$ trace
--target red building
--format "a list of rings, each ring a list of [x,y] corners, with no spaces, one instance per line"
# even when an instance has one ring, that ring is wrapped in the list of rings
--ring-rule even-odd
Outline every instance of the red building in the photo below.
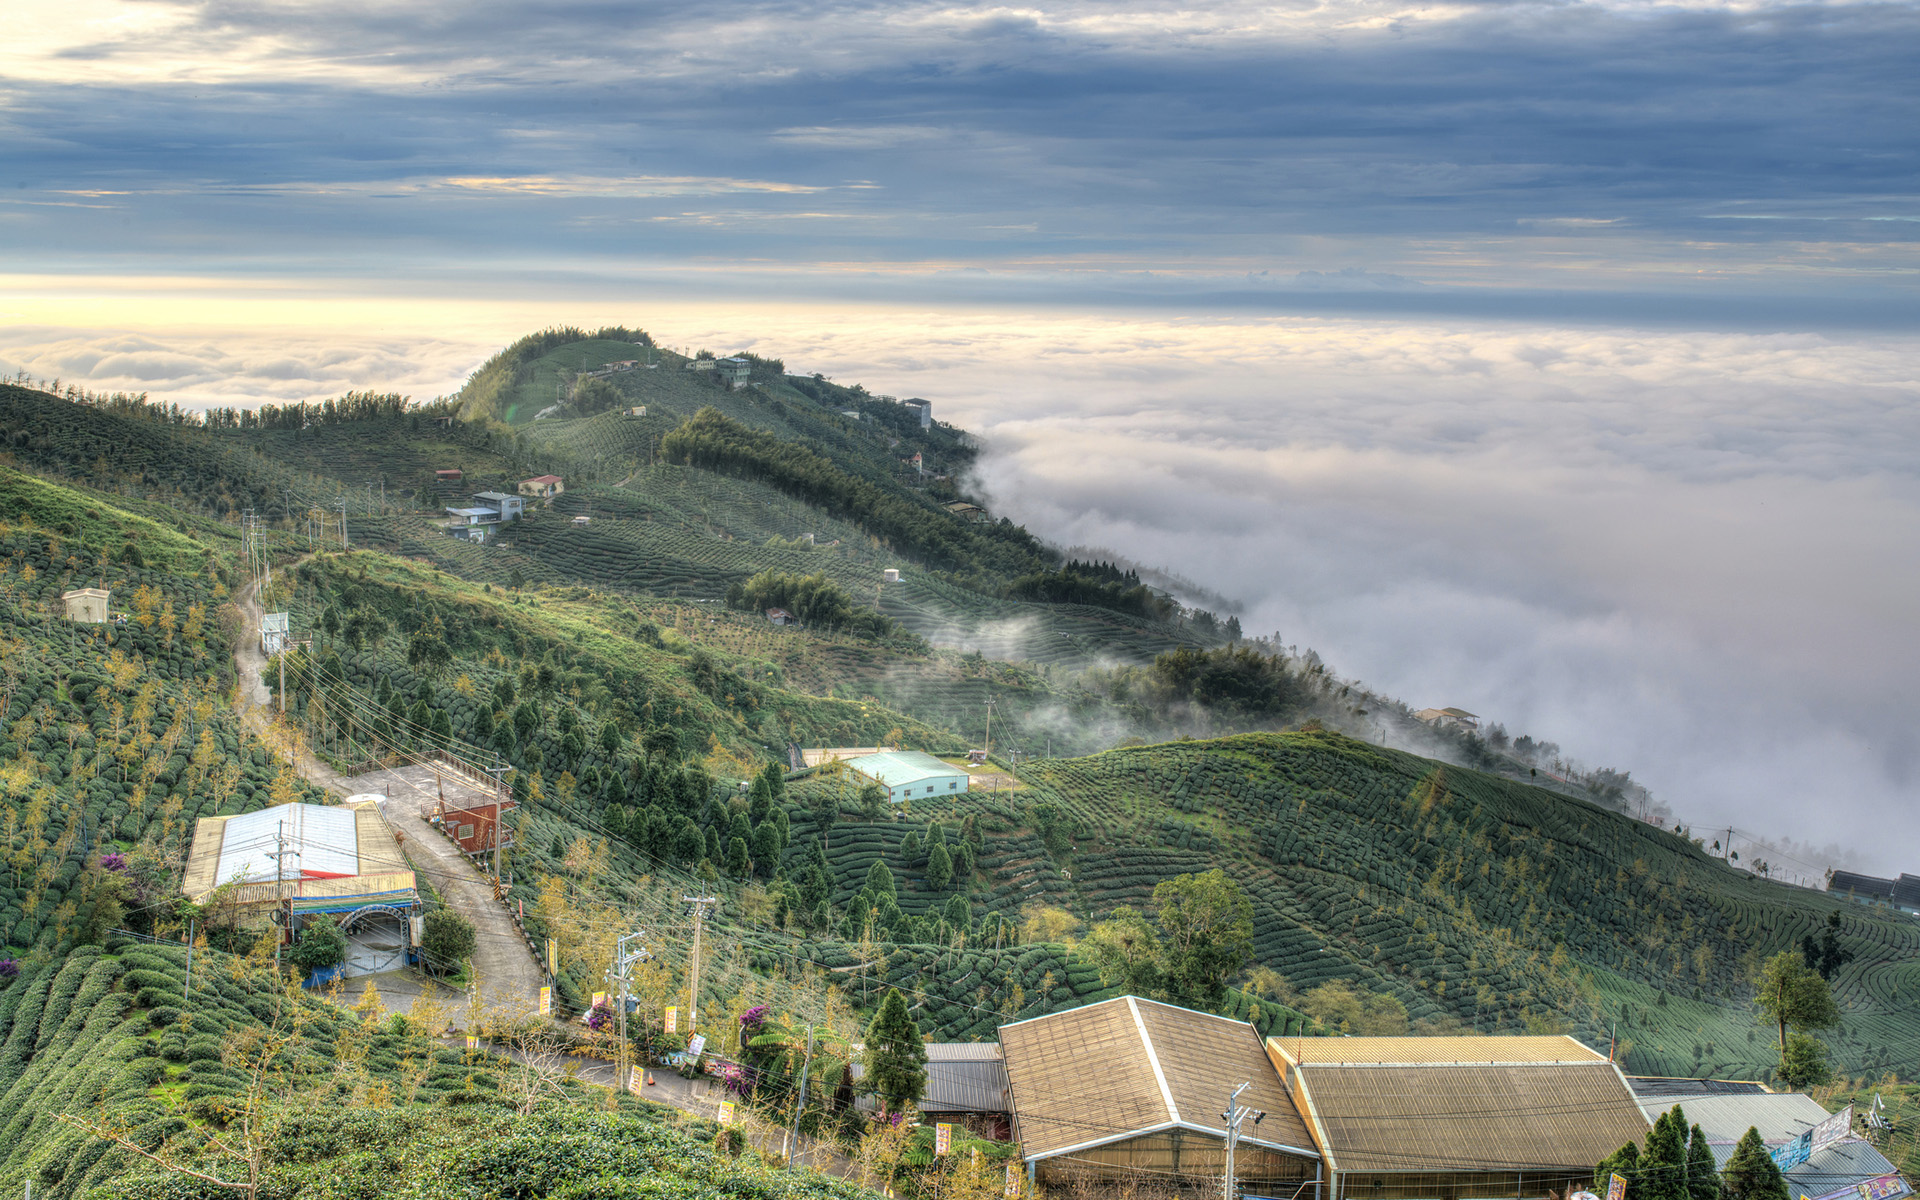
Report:
[[[466,854],[490,853],[495,847],[494,830],[496,818],[505,826],[500,848],[510,848],[514,843],[509,819],[517,806],[515,801],[508,799],[497,806],[491,802],[463,808],[440,807],[433,818]]]

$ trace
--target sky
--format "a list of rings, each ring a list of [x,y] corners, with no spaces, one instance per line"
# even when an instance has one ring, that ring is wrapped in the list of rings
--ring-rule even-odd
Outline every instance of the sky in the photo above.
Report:
[[[1920,545],[1920,81],[1916,3],[1397,2],[992,5],[724,0],[703,4],[9,0],[0,24],[0,371],[205,405],[305,400],[361,388],[444,395],[506,340],[553,323],[637,325],[669,345],[752,350],[883,393],[923,396],[987,443],[977,487],[996,508],[1061,544],[1106,545],[1197,579],[1240,602],[1244,625],[1317,650],[1338,670],[1417,705],[1458,705],[1633,774],[1688,821],[1845,846],[1869,869],[1920,871],[1915,547]]]

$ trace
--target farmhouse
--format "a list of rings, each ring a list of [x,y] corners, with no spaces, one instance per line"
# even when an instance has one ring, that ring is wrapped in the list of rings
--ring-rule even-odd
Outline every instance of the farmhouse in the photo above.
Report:
[[[493,491],[484,491],[473,495],[474,504],[470,506],[445,508],[449,516],[445,526],[450,535],[458,539],[485,542],[505,522],[519,519],[523,515],[525,501],[519,496]]]
[[[1468,732],[1478,732],[1479,727],[1479,716],[1458,708],[1448,707],[1419,710],[1414,714],[1415,718],[1425,723],[1439,727],[1453,728]]]
[[[721,381],[726,383],[731,390],[738,390],[747,386],[750,381],[752,365],[749,360],[737,356],[718,360],[715,369]]]
[[[560,477],[552,475],[544,475],[521,481],[518,486],[519,493],[524,496],[548,500],[564,491],[563,481]]]
[[[463,472],[459,469],[440,469],[435,471],[436,482],[460,482],[463,478]]]
[[[886,788],[894,804],[917,796],[950,795],[968,792],[969,777],[966,771],[924,753],[915,751],[884,751],[847,760],[847,765],[860,775]]]
[[[1569,1036],[1545,1037],[1289,1037],[1268,1039],[1265,1048],[1295,1111],[1305,1122],[1325,1164],[1324,1200],[1466,1200],[1471,1197],[1547,1198],[1590,1186],[1595,1165],[1625,1143],[1643,1138],[1651,1125],[1617,1065]]]
[[[932,420],[931,413],[931,403],[923,399],[908,399],[900,402],[910,409],[916,411],[920,425],[923,430],[931,427]]]
[[[276,908],[285,907],[296,916],[319,913],[376,916],[403,923],[419,906],[415,878],[378,806],[385,797],[367,796],[337,807],[295,802],[237,815],[200,818],[197,823],[181,887],[189,900],[204,904],[217,889],[225,889],[222,902],[233,905],[241,924],[267,924]]]
[[[795,624],[795,620],[790,612],[782,608],[775,607],[765,610],[765,616],[770,624],[780,627]]]
[[[1317,1177],[1320,1157],[1261,1048],[1259,1035],[1250,1024],[1130,996],[1001,1026],[999,1033],[1014,1114],[1015,1134],[1032,1178],[1043,1185],[1116,1193],[1121,1187],[1158,1184],[1180,1194],[1219,1195],[1225,1168],[1224,1112],[1236,1087],[1250,1083],[1238,1102],[1265,1115],[1257,1124],[1249,1118],[1242,1127],[1236,1153],[1236,1181],[1254,1195],[1291,1197]]]
[[[629,407],[626,416],[633,418],[644,418],[647,414],[647,407],[643,405]]]
[[[985,509],[970,503],[962,501],[950,503],[944,506],[947,511],[962,520],[974,523],[983,522],[989,519],[990,514]]]
[[[895,583],[899,582],[901,577],[899,568],[887,568],[882,571],[883,582],[891,583]]]
[[[107,623],[109,616],[110,590],[90,587],[63,592],[62,597],[66,619],[79,623]]]

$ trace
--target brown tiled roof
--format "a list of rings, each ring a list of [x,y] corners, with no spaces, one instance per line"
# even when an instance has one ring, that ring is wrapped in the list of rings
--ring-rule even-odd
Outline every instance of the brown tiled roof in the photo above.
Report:
[[[1616,1065],[1604,1061],[1492,1065],[1308,1063],[1293,1072],[1295,1101],[1310,1121],[1329,1168],[1340,1171],[1511,1171],[1590,1168],[1627,1142],[1641,1140],[1650,1126]]]
[[[1261,1048],[1257,1032],[1246,1023],[1132,997],[1123,997],[1000,1027],[1000,1038],[1024,1157],[1041,1158],[1175,1126],[1223,1136],[1221,1115],[1233,1090],[1241,1083],[1253,1084],[1239,1102],[1267,1114],[1260,1124],[1243,1127],[1242,1141],[1312,1156],[1312,1142]]]
[[[1606,1061],[1606,1057],[1568,1035],[1539,1036],[1363,1037],[1291,1037],[1267,1039],[1267,1047],[1278,1063],[1498,1063]]]

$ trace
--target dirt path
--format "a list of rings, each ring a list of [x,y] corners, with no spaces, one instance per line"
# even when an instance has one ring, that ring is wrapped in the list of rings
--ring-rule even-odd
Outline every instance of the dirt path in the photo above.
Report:
[[[372,792],[389,796],[382,809],[415,872],[439,896],[443,904],[466,917],[475,926],[476,946],[472,959],[482,1009],[491,1015],[518,1016],[534,1013],[545,977],[503,903],[494,900],[491,879],[472,866],[452,843],[420,817],[421,809],[437,798],[440,788],[429,768],[387,768],[351,777],[341,775],[296,740],[290,748],[300,776],[341,797]],[[238,710],[244,725],[286,753],[289,739],[279,736],[263,674],[266,664],[259,633],[262,613],[256,580],[234,595],[243,626],[234,654],[238,680]],[[428,984],[423,980],[413,988],[377,986],[389,1008],[403,1012]],[[436,988],[456,1027],[464,1028],[468,1011],[467,996]],[[405,1008],[393,1002],[405,998]]]

